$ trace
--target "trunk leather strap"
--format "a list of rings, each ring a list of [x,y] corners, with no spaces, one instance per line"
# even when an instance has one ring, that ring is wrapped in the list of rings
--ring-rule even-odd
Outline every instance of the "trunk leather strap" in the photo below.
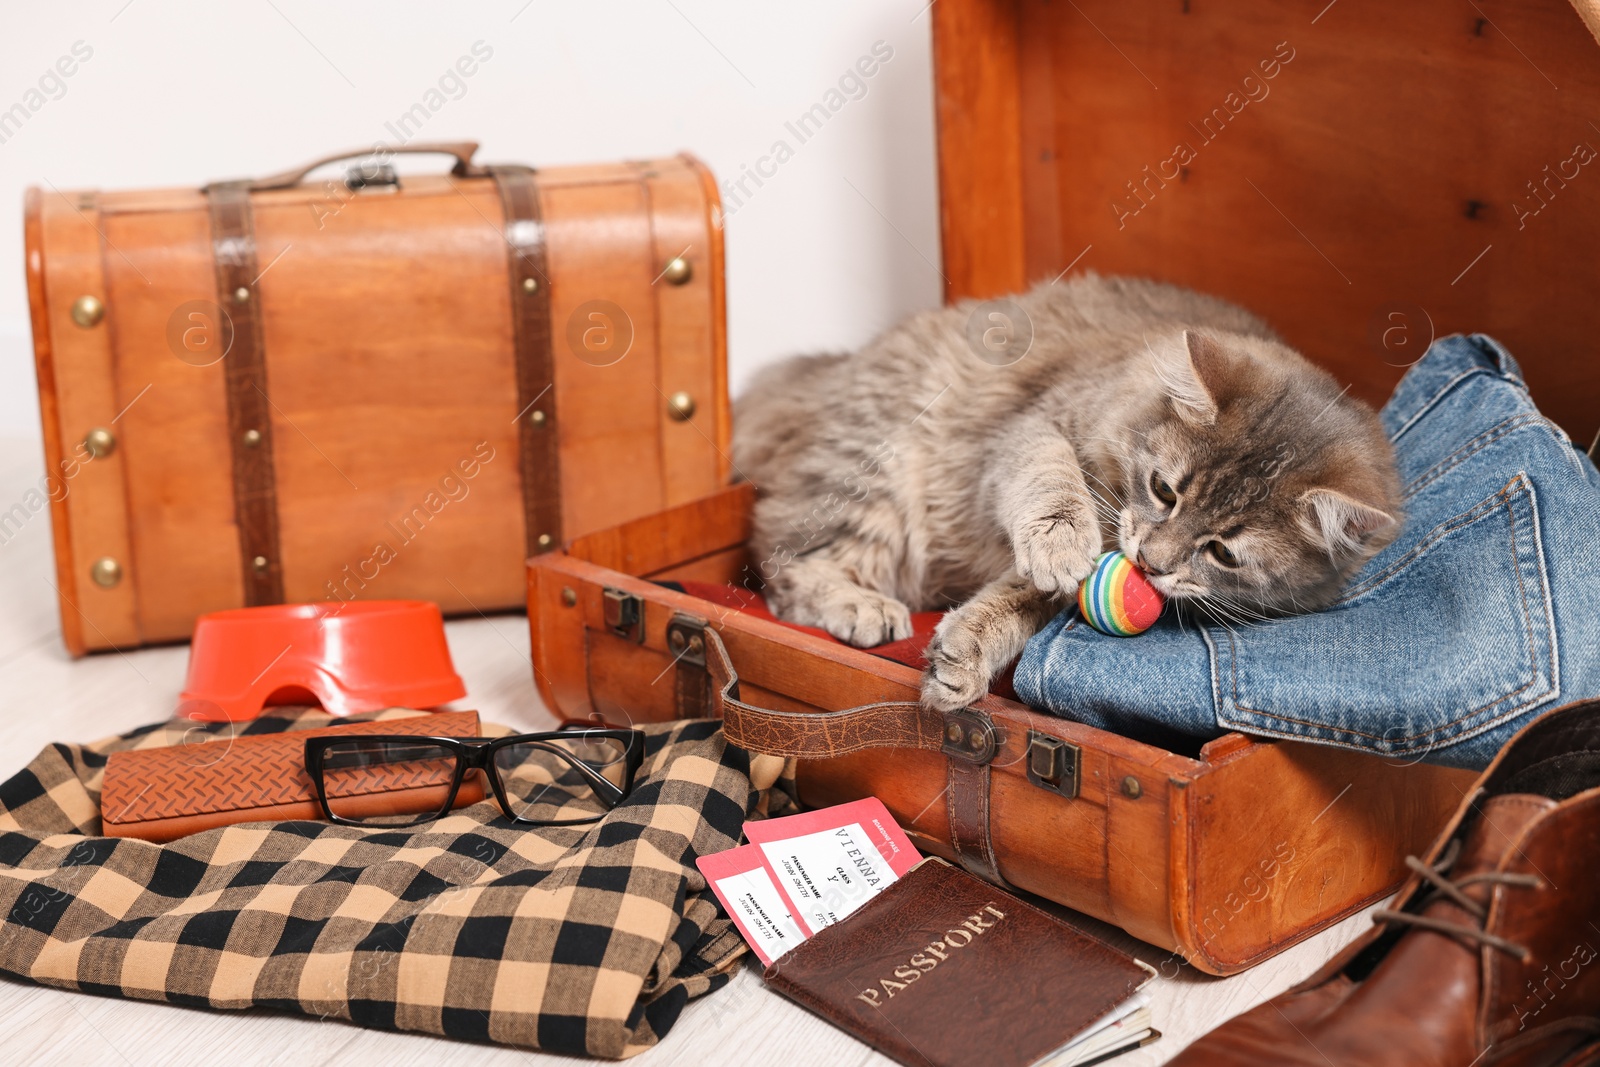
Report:
[[[738,675],[717,632],[709,627],[704,630],[706,669],[712,683],[712,713],[722,718],[725,740],[751,752],[800,759],[825,759],[876,748],[894,748],[944,751],[945,717],[914,702],[877,702],[834,712],[801,713],[759,707],[740,700]],[[948,755],[947,806],[951,843],[962,866],[971,873],[1002,886],[1009,886],[999,867],[990,834],[990,765]]]
[[[232,343],[224,363],[236,523],[238,531],[246,606],[282,603],[284,597],[274,465],[272,419],[265,365],[257,255],[248,181],[217,183],[206,187],[220,313],[232,320]]]
[[[550,283],[539,193],[533,168],[515,165],[491,165],[488,170],[498,186],[504,217],[503,235],[508,246],[508,266],[519,411],[520,468],[525,524],[525,545],[529,556],[547,552],[562,545],[558,423],[554,389]]]
[[[709,672],[703,664],[696,662],[687,651],[678,655],[675,670],[675,695],[678,719],[716,717],[712,680]]]
[[[991,787],[991,766],[952,758],[948,760],[947,806],[952,845],[961,864],[969,873],[999,885],[1010,887],[1001,874],[991,839],[990,801]]]

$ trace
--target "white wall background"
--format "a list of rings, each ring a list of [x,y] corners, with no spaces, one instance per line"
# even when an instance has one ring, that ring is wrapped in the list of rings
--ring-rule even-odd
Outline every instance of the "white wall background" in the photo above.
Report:
[[[417,140],[479,139],[480,159],[545,164],[603,161],[693,151],[723,179],[735,178],[785,138],[796,151],[728,220],[729,336],[734,390],[762,362],[795,351],[856,346],[909,311],[938,303],[940,288],[928,0],[811,0],[803,4],[733,0],[500,0],[472,4],[403,2],[334,5],[307,0],[99,0],[80,4],[9,4],[0,18],[0,112],[19,102],[38,107],[0,146],[0,435],[37,439],[39,427],[22,256],[22,190],[196,185],[213,179],[268,174],[328,152],[394,140],[383,128],[438,86],[440,77],[479,40],[493,53],[416,135]],[[783,126],[816,103],[881,39],[894,57],[809,141],[799,145]],[[70,78],[30,89],[79,41],[93,51]],[[443,166],[428,157],[400,168]]]

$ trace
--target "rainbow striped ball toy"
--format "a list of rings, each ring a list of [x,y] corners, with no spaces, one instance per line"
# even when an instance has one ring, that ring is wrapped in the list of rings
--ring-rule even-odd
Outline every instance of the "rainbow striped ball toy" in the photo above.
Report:
[[[1150,628],[1161,615],[1165,598],[1120,550],[1103,553],[1097,558],[1094,571],[1079,584],[1078,601],[1081,616],[1094,628],[1108,635],[1125,637],[1137,635]]]

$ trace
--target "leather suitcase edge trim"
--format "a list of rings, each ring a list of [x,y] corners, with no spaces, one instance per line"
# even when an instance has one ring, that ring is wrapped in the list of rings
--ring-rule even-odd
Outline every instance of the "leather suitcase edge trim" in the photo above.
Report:
[[[45,275],[45,250],[42,231],[43,194],[39,187],[28,187],[25,196],[24,219],[25,264],[38,391],[47,471],[59,470],[64,457],[58,395],[48,314],[49,300]],[[74,658],[82,657],[87,651],[80,619],[68,613],[69,596],[76,598],[75,562],[70,539],[71,520],[67,493],[50,499],[53,551],[62,635],[69,654]]]
[[[697,175],[702,188],[705,207],[706,232],[709,236],[711,319],[713,345],[712,360],[714,394],[716,407],[714,425],[714,446],[719,456],[719,480],[726,485],[732,472],[731,449],[731,400],[729,392],[728,352],[726,318],[725,234],[720,191],[710,167],[695,155],[685,152],[679,156]]]
[[[115,315],[109,296],[108,252],[98,191],[56,192],[66,209],[48,204],[41,189],[24,206],[30,308],[47,467],[42,486],[50,505],[58,603],[64,645],[74,658],[99,649],[118,651],[144,643],[139,621],[138,572],[127,522],[127,493],[122,456],[114,449],[97,460],[80,434],[117,422]],[[108,583],[87,581],[92,561],[104,558],[116,566]],[[79,373],[78,389],[62,394],[58,363],[66,363]],[[88,297],[100,301],[99,316],[83,323],[76,319],[78,303]],[[84,508],[104,513],[99,522],[82,521]],[[48,299],[53,289],[59,297],[53,307]],[[32,512],[25,495],[21,503]]]

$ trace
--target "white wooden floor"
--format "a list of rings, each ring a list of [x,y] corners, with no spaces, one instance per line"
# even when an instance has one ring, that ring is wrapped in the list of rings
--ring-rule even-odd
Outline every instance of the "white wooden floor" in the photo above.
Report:
[[[383,1064],[387,1067],[468,1067],[573,1061],[556,1057],[419,1036],[366,1031],[340,1022],[262,1012],[211,1012],[64,992],[0,978],[0,1064],[143,1065],[230,1067]],[[48,515],[42,511],[0,551],[0,780],[24,766],[43,745],[55,740],[89,740],[168,717],[177,703],[188,654],[184,647],[104,654],[73,663],[60,645]],[[691,1005],[664,1042],[641,1058],[654,1067],[715,1067],[722,1064],[878,1065],[892,1062],[763,987],[758,972],[748,965],[727,989]],[[1153,983],[1155,1021],[1164,1039],[1115,1061],[1119,1067],[1147,1067],[1164,1062],[1209,1028],[1282,990],[1310,972],[1370,924],[1361,914],[1241,976],[1219,981],[1188,970]],[[532,685],[525,618],[508,616],[449,623],[450,648],[470,695],[460,706],[477,708],[487,720],[530,726],[549,721]],[[0,511],[8,510],[41,477],[44,461],[35,442],[0,441]],[[1125,939],[1146,961],[1159,966],[1169,953]]]

